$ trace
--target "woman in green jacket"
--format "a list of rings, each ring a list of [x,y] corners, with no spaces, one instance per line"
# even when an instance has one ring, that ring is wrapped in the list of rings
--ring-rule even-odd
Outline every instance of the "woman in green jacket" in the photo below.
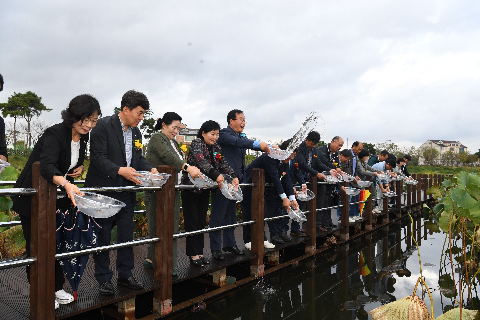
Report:
[[[166,112],[162,118],[157,120],[155,128],[157,130],[161,129],[161,131],[153,134],[148,144],[146,159],[149,164],[155,168],[161,165],[165,165],[174,166],[176,170],[175,184],[180,183],[181,171],[183,170],[190,174],[194,179],[202,175],[200,171],[197,167],[186,165],[185,156],[174,137],[179,133],[182,118],[176,112]],[[156,202],[155,193],[150,191],[145,191],[145,202],[147,217],[149,237],[151,237],[155,234],[156,212]],[[180,214],[180,193],[177,189],[175,193],[174,218],[174,233],[178,233]],[[154,249],[155,245],[150,244],[146,258],[143,263],[145,268],[153,268],[153,261],[155,253]],[[177,263],[177,242],[175,238],[173,241],[173,276],[177,275],[176,267]]]

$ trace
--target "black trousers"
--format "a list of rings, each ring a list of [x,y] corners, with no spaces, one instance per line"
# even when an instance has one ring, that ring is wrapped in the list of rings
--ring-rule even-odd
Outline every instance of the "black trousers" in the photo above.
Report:
[[[123,202],[127,205],[112,217],[101,219],[95,219],[102,228],[98,235],[98,246],[102,246],[109,245],[111,241],[111,233],[113,225],[113,219],[115,219],[117,227],[117,243],[122,243],[134,240],[133,239],[134,224],[133,220],[135,196],[134,192],[107,193],[106,195]],[[116,267],[118,274],[118,278],[128,278],[132,276],[132,270],[134,267],[134,258],[133,247],[128,247],[117,250]],[[95,266],[95,277],[100,284],[111,280],[113,273],[110,267],[110,251],[105,251],[93,255]]]
[[[185,232],[200,230],[205,228],[210,194],[210,190],[206,189],[202,189],[199,193],[187,190],[183,190],[181,194],[182,198],[182,203],[184,218]],[[186,252],[187,256],[203,255],[204,243],[204,234],[198,234],[186,238]]]
[[[26,253],[27,257],[30,257],[31,239],[31,217],[29,216],[27,217],[19,214],[20,218],[22,227],[25,240],[26,240]],[[61,267],[58,260],[55,260],[55,291],[62,290],[65,282],[65,278]],[[26,266],[26,272],[28,281],[30,282],[30,266]]]

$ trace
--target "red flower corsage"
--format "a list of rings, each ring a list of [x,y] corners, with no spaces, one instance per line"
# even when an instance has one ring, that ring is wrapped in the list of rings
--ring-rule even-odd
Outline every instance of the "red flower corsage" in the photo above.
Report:
[[[214,158],[215,158],[217,162],[221,160],[222,159],[222,155],[219,153],[215,152],[214,154]]]
[[[298,169],[299,167],[298,163],[295,163],[295,168]]]
[[[286,174],[286,172],[283,172],[281,176],[282,179]]]
[[[314,158],[317,158],[317,155],[313,155]]]

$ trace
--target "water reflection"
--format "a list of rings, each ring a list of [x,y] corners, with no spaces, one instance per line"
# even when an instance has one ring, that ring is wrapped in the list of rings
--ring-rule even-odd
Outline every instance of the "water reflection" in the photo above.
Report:
[[[368,311],[387,303],[400,299],[413,293],[416,281],[420,275],[420,268],[417,249],[410,235],[412,231],[410,219],[406,218],[400,223],[391,225],[366,237],[355,243],[351,243],[348,251],[342,251],[342,246],[336,251],[323,254],[296,267],[263,279],[251,287],[236,292],[220,300],[208,304],[204,312],[178,316],[183,319],[330,319],[371,319]],[[413,233],[420,248],[423,274],[432,292],[436,317],[442,313],[442,303],[447,304],[452,302],[441,298],[438,288],[440,258],[442,250],[444,235],[428,230],[420,217],[414,221]],[[425,303],[430,306],[429,296],[419,286],[416,294],[424,299]]]

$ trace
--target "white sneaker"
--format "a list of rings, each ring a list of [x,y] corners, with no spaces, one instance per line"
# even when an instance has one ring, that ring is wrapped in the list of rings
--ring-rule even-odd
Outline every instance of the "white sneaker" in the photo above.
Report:
[[[70,294],[66,292],[62,289],[55,292],[55,297],[56,301],[60,304],[68,304],[74,301],[74,297]]]
[[[267,240],[265,240],[264,243],[264,248],[271,249],[275,248],[275,245],[270,242]]]
[[[372,212],[377,214],[382,212],[378,209],[376,208],[372,210]]]
[[[251,242],[247,242],[249,243],[245,243],[245,249],[250,250],[251,250]]]
[[[350,216],[349,221],[351,223],[353,223],[357,220],[355,218],[351,217]]]
[[[60,305],[59,304],[55,299],[55,310],[59,308]]]

